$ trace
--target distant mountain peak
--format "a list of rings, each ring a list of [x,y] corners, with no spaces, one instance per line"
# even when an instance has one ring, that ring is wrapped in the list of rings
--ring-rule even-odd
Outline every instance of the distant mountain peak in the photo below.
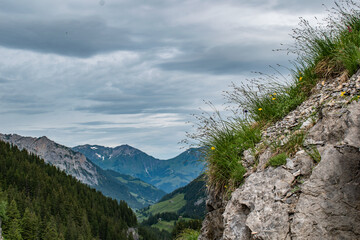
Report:
[[[203,163],[199,161],[201,153],[198,148],[190,148],[172,159],[166,160],[160,160],[151,156],[140,150],[129,145],[125,144],[113,148],[105,147],[101,147],[93,145],[85,145],[74,147],[73,150],[81,152],[96,164],[105,169],[113,170],[119,173],[134,176],[163,190],[169,192],[177,188],[185,185],[198,176],[203,170]]]

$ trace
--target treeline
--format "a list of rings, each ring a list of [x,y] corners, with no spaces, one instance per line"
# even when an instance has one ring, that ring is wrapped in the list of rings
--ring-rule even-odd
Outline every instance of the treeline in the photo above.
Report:
[[[176,213],[172,212],[165,212],[163,213],[159,213],[154,215],[150,215],[148,219],[143,221],[141,224],[141,228],[146,229],[147,229],[149,239],[165,240],[176,239],[180,233],[187,229],[191,229],[193,230],[200,231],[202,224],[202,220],[200,219],[195,219],[185,220],[180,216]],[[150,227],[155,224],[156,224],[161,221],[165,221],[168,222],[173,220],[175,220],[174,225],[174,227],[171,233],[164,231],[160,231],[153,227]],[[153,233],[156,233],[157,238],[153,238]]]
[[[171,240],[171,233],[168,232],[164,230],[159,230],[158,228],[142,225],[141,224],[138,228],[138,232],[140,236],[140,239],[147,240]]]
[[[0,223],[5,239],[15,240],[28,239],[55,240],[59,239],[76,240],[101,239],[105,240],[132,239],[127,233],[128,227],[135,227],[137,223],[136,216],[124,201],[119,202],[104,196],[99,192],[81,183],[73,177],[67,175],[53,166],[44,163],[42,159],[23,150],[21,151],[16,147],[0,141]]]

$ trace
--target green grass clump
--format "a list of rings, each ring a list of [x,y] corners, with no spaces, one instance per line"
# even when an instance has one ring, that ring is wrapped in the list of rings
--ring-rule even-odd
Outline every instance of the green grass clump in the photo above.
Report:
[[[292,134],[289,139],[280,149],[282,151],[291,156],[294,154],[303,147],[304,142],[305,138],[305,133],[301,131]]]
[[[221,192],[226,192],[238,186],[242,182],[246,169],[242,166],[241,157],[244,150],[255,147],[255,144],[261,140],[261,133],[259,125],[250,125],[250,123],[242,120],[236,119],[222,120],[219,114],[217,119],[214,117],[209,118],[201,139],[204,146],[205,146],[208,178],[208,183],[218,191]]]
[[[197,240],[200,234],[200,232],[192,229],[186,229],[181,233],[180,233],[178,237],[177,236],[176,240]]]
[[[292,85],[285,86],[275,82],[270,82],[267,86],[267,90],[262,90],[262,92],[256,92],[251,88],[243,86],[238,87],[234,87],[234,91],[229,94],[231,101],[241,106],[248,111],[251,120],[263,125],[268,125],[266,124],[271,123],[283,118],[287,114],[294,109],[306,99],[307,95],[307,91],[303,91],[301,88],[304,86],[294,84]]]
[[[316,146],[312,146],[307,149],[305,149],[305,152],[312,158],[315,163],[319,163],[321,161],[321,157],[320,153],[317,148]]]
[[[283,165],[287,164],[286,163],[287,155],[284,153],[280,153],[282,154],[279,154],[269,159],[269,163],[268,161],[267,166],[277,167]]]

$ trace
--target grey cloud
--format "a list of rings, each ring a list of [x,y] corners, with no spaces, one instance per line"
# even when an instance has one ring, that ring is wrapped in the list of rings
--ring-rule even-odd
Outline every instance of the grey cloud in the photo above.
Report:
[[[1,114],[11,114],[28,115],[37,115],[46,113],[50,112],[50,111],[42,109],[43,108],[16,108],[18,109],[10,110],[1,111]]]
[[[141,102],[132,103],[124,102],[123,103],[119,102],[100,104],[99,103],[87,106],[77,107],[76,110],[80,111],[84,111],[93,113],[112,114],[126,114],[149,113],[184,113],[190,110],[176,105],[180,105],[178,104],[171,106],[164,101],[164,102],[151,103]]]
[[[141,1],[123,1],[119,3],[110,3],[105,16],[95,9],[88,3],[82,6],[89,11],[88,16],[80,16],[74,17],[74,11],[54,12],[54,16],[50,16],[43,13],[48,5],[41,1],[35,1],[37,7],[30,8],[33,15],[30,19],[25,12],[24,3],[7,3],[4,7],[16,12],[16,16],[9,16],[5,10],[0,16],[0,45],[11,48],[24,49],[47,53],[53,53],[61,55],[81,57],[89,57],[99,53],[110,52],[119,50],[142,51],[148,51],[153,48],[167,45],[181,49],[187,54],[189,49],[200,44],[203,47],[208,47],[211,43],[198,42],[203,35],[208,35],[216,43],[216,38],[221,39],[221,36],[212,36],[210,28],[202,23],[189,23],[184,26],[172,23],[172,16],[166,14],[167,10],[173,10],[177,3],[182,5],[182,1],[169,2],[165,1],[153,1],[149,3]],[[303,1],[299,5],[299,1],[262,1],[224,1],[236,6],[249,5],[263,8],[268,5],[273,9],[280,8],[289,9],[292,5],[298,12],[312,8],[307,5],[305,9]],[[181,11],[191,12],[192,7],[206,6],[217,1],[195,1],[191,4],[187,3],[182,7]],[[314,1],[307,1],[312,7]],[[44,14],[36,17],[37,14]]]
[[[255,61],[251,62],[231,61],[226,60],[222,59],[214,59],[205,58],[201,59],[185,61],[177,61],[159,64],[159,67],[164,70],[176,70],[181,71],[196,72],[200,73],[202,72],[206,72],[210,74],[238,74],[248,72],[252,70],[259,70],[263,69],[267,67],[269,62],[265,60]]]
[[[79,125],[90,126],[94,126],[109,125],[115,124],[117,123],[106,121],[92,121],[88,122],[84,122],[78,123]]]
[[[176,59],[176,60],[158,64],[158,67],[164,70],[173,70],[200,73],[204,73],[220,75],[225,74],[240,74],[252,71],[262,71],[272,64],[288,65],[289,56],[272,51],[275,45],[271,44],[259,44],[257,45],[254,44],[243,46],[231,45],[226,45],[219,47],[212,48],[201,53],[193,53],[188,55],[182,59]]]
[[[334,1],[332,0],[324,0],[320,1],[308,0],[300,0],[302,1],[296,0],[266,0],[236,1],[236,0],[231,2],[234,4],[239,4],[248,6],[253,7],[268,9],[272,9],[277,11],[282,10],[280,11],[291,12],[291,13],[295,12],[301,15],[301,14],[305,12],[310,13],[317,13],[324,10],[324,8],[323,3],[327,6],[329,6],[333,5]]]
[[[30,95],[22,92],[16,91],[18,92],[10,92],[3,94],[0,97],[1,105],[3,105],[2,109],[3,109],[2,113],[14,113],[27,115],[28,114],[39,114],[51,112],[55,110],[54,106],[51,102],[47,101],[42,97],[34,95]]]
[[[137,34],[132,34],[130,29],[108,27],[104,21],[96,17],[88,17],[80,19],[48,20],[50,21],[18,19],[7,20],[3,16],[0,19],[0,44],[6,47],[31,50],[48,53],[54,53],[62,55],[82,57],[89,57],[97,53],[108,52],[118,50],[130,50],[135,49],[140,50],[144,48],[144,43],[140,41],[133,41]]]
[[[274,5],[274,9],[277,10],[282,10],[288,12],[293,12],[302,13],[306,12],[309,13],[316,13],[321,12],[325,10],[325,7],[330,7],[334,5],[334,1],[332,0],[324,0],[320,1],[308,0],[297,1],[299,0],[281,0],[276,2]]]
[[[0,77],[0,84],[5,83],[11,82],[7,79],[3,78]]]
[[[123,114],[146,113],[166,113],[164,112],[174,113],[183,112],[189,109],[189,106],[193,104],[194,95],[198,90],[194,91],[195,83],[192,85],[186,84],[186,81],[167,79],[157,79],[155,83],[154,80],[150,83],[139,81],[138,84],[133,82],[124,82],[114,83],[111,89],[104,88],[100,88],[95,91],[86,94],[82,97],[87,101],[91,100],[91,104],[79,106],[75,110],[97,113],[110,114]]]

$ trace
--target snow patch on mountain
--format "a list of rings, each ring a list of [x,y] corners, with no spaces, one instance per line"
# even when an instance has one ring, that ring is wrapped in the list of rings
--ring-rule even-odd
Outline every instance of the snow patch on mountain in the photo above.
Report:
[[[95,153],[98,158],[102,159],[103,162],[105,159],[105,157],[97,153]]]

